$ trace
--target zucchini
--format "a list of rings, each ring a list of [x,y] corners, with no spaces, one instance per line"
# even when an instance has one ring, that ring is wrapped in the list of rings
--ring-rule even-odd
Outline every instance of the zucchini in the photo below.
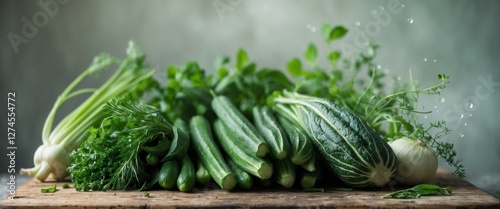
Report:
[[[210,174],[206,168],[205,168],[200,160],[197,160],[198,164],[197,162],[196,180],[196,182],[203,186],[209,183],[212,179],[212,178]]]
[[[276,159],[283,159],[286,157],[290,146],[287,138],[281,127],[269,106],[264,105],[262,106],[256,106],[252,109],[254,124],[256,128],[269,146],[272,157]]]
[[[227,162],[230,168],[234,173],[237,179],[237,184],[239,188],[247,190],[251,188],[253,184],[253,180],[252,176],[242,169],[237,165],[230,159],[228,159]]]
[[[228,127],[234,131],[234,137],[238,138],[238,145],[241,149],[250,154],[254,155],[258,157],[264,157],[269,151],[268,145],[262,137],[258,132],[255,127],[236,107],[230,100],[228,97],[221,95],[219,96],[215,96],[211,104],[213,110],[216,114]]]
[[[158,184],[163,188],[168,189],[172,189],[176,186],[176,182],[179,174],[179,166],[178,162],[174,159],[164,162],[158,174]]]
[[[236,145],[242,142],[237,138],[233,137],[234,130],[230,129],[218,118],[214,123],[213,127],[218,140],[221,146],[226,153],[229,157],[236,164],[242,169],[252,175],[258,177],[262,179],[266,179],[271,177],[273,170],[272,164],[261,158],[249,154]]]
[[[278,109],[279,114],[296,114],[288,118],[295,118],[294,123],[302,125],[307,132],[315,147],[327,163],[329,167],[338,177],[343,182],[352,187],[366,187],[383,186],[388,183],[396,169],[396,158],[392,149],[367,123],[354,113],[343,108],[326,99],[307,96],[296,93],[283,92],[283,95],[274,99],[275,103],[287,105],[292,111],[282,111]]]
[[[275,175],[274,177],[277,183],[281,185],[285,188],[289,188],[293,186],[295,182],[296,175],[295,171],[296,169],[296,165],[295,165],[287,158],[280,160],[275,160],[274,162],[275,168],[275,172],[274,170]]]
[[[202,116],[195,116],[190,120],[189,125],[193,147],[197,155],[216,183],[223,189],[229,191],[235,187],[237,183],[236,178],[229,168],[215,142],[211,131],[211,127],[207,119]]]
[[[299,165],[303,167],[309,171],[314,171],[315,157],[314,159],[315,153],[314,148],[312,143],[307,133],[303,128],[289,120],[289,119],[278,115],[277,117],[284,131],[285,132],[290,143],[290,158],[292,163]]]
[[[195,168],[193,164],[193,163],[188,155],[187,155],[183,158],[182,163],[181,170],[177,179],[177,187],[180,191],[185,192],[191,191],[194,188],[196,180]]]

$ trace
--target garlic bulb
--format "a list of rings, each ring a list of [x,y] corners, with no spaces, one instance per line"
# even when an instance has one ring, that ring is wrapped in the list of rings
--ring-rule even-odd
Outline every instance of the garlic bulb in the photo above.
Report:
[[[393,150],[396,156],[398,166],[395,175],[395,179],[400,182],[407,185],[414,185],[424,183],[430,180],[435,174],[437,170],[438,162],[436,153],[429,147],[426,144],[419,140],[414,140],[404,137],[399,139],[389,142],[389,144]]]

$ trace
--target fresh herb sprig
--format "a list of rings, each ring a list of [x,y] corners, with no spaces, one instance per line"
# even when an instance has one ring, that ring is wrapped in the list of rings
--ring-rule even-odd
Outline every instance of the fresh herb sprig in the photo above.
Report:
[[[151,106],[136,104],[134,100],[124,98],[120,99],[114,99],[106,103],[105,109],[113,114],[102,121],[100,127],[91,128],[91,136],[76,150],[70,154],[72,165],[68,168],[77,191],[131,189],[139,188],[150,180],[151,174],[146,171],[155,169],[149,169],[148,165],[143,158],[149,152],[155,152],[157,148],[161,147],[165,158],[182,157],[186,155],[189,144],[189,140],[183,132],[173,125],[155,108]],[[169,146],[162,146],[164,144]]]
[[[442,74],[437,75],[438,83],[426,88],[419,88],[417,81],[412,78],[411,71],[409,81],[401,81],[400,77],[394,78],[392,90],[388,90],[386,78],[388,74],[375,63],[375,59],[379,45],[368,43],[366,52],[361,52],[353,59],[349,57],[344,57],[339,50],[331,50],[326,57],[330,66],[323,67],[318,64],[319,56],[318,50],[314,44],[310,44],[307,48],[304,56],[309,66],[303,64],[299,58],[293,58],[287,65],[288,72],[296,83],[296,91],[303,94],[331,99],[335,103],[356,113],[367,121],[369,125],[387,141],[395,140],[404,136],[421,140],[435,150],[438,156],[455,169],[454,175],[465,178],[465,170],[459,159],[452,143],[440,141],[444,136],[450,133],[450,129],[446,125],[446,121],[439,120],[425,124],[419,122],[417,115],[422,114],[428,114],[433,112],[419,107],[419,99],[422,95],[431,96],[440,96],[449,83],[449,76]],[[322,29],[323,36],[328,44],[335,40],[340,39],[348,33],[347,29],[341,26],[333,27],[327,24]]]
[[[452,194],[452,190],[450,186],[446,187],[443,187],[443,188],[433,184],[420,184],[408,189],[400,190],[386,194],[386,195],[382,196],[382,198],[398,198],[402,199],[413,198],[420,198],[421,196],[438,195]]]

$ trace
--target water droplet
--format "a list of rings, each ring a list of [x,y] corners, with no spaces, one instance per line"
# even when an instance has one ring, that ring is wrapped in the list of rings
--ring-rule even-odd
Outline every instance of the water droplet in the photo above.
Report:
[[[434,109],[437,109],[438,106],[436,105],[435,104]]]
[[[467,126],[469,124],[465,123],[464,122],[464,126]]]
[[[464,116],[464,114],[459,114],[459,118],[462,119]]]
[[[397,80],[400,81],[402,79],[401,76],[397,76]]]
[[[405,4],[401,4],[401,7],[404,8],[405,6]]]
[[[407,21],[411,24],[415,21],[411,18],[408,18]]]
[[[381,69],[381,65],[377,65],[376,68],[377,69]]]
[[[436,110],[436,113],[439,113],[439,110]]]
[[[433,62],[437,62],[436,58],[435,60],[434,58]]]
[[[464,136],[465,135],[461,133],[460,136],[461,137],[463,138]]]
[[[423,61],[426,62],[427,60],[427,58],[424,58]]]
[[[356,26],[360,26],[362,24],[358,21],[356,21],[355,24]]]
[[[466,104],[466,108],[467,106],[470,110],[471,109],[474,107],[474,104],[471,102],[467,102]]]
[[[472,117],[472,113],[471,114],[470,112],[469,117]]]
[[[426,119],[429,117],[426,115],[423,117]]]
[[[443,102],[441,103],[445,102],[445,98],[441,97],[440,100],[440,102]]]
[[[310,28],[311,32],[316,32],[316,28],[314,27],[312,27]]]

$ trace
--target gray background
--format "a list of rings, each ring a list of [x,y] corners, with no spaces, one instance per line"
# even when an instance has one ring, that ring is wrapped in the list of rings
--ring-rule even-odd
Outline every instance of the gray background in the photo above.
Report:
[[[135,40],[147,54],[147,61],[158,70],[158,77],[162,77],[166,67],[172,64],[179,65],[189,60],[197,60],[209,73],[213,72],[213,60],[219,55],[233,55],[241,46],[248,51],[251,59],[261,66],[285,68],[288,60],[295,56],[301,56],[309,42],[323,44],[319,31],[323,23],[342,24],[351,30],[344,43],[356,47],[355,37],[366,32],[366,25],[378,22],[373,13],[387,12],[389,1],[382,0],[372,1],[230,1],[224,0],[190,1],[96,1],[70,1],[59,8],[27,43],[20,45],[16,54],[7,36],[8,32],[22,35],[22,16],[32,21],[33,15],[44,11],[36,1],[5,0],[0,2],[0,96],[0,116],[6,117],[6,99],[8,91],[16,91],[16,122],[17,143],[16,168],[33,166],[32,157],[35,150],[41,143],[40,137],[43,123],[57,96],[70,82],[88,66],[94,56],[103,51],[123,57],[128,40]],[[438,97],[422,97],[422,104],[435,112],[421,121],[441,119],[447,120],[454,131],[443,140],[453,142],[466,168],[468,180],[490,191],[500,190],[498,176],[500,176],[499,155],[500,148],[498,118],[499,86],[492,86],[488,92],[480,78],[490,78],[494,81],[500,81],[498,70],[500,53],[498,22],[500,18],[500,3],[492,1],[405,1],[397,3],[402,11],[398,14],[390,13],[390,19],[370,38],[382,46],[376,61],[392,75],[408,79],[409,71],[413,69],[413,77],[425,85],[436,83],[436,73],[450,74],[451,83],[444,93],[445,102],[440,102]],[[7,172],[6,146],[6,118],[1,127],[0,172]],[[464,106],[471,97],[478,97],[476,90],[479,86],[481,93],[490,93],[479,100],[475,100],[472,109],[454,110],[455,106]],[[77,98],[66,105],[59,111],[59,116],[66,114],[83,99]],[[88,79],[80,86],[96,86],[109,74],[104,73],[101,79]],[[219,13],[213,3],[226,6],[228,10]],[[326,48],[321,44],[320,53]]]

